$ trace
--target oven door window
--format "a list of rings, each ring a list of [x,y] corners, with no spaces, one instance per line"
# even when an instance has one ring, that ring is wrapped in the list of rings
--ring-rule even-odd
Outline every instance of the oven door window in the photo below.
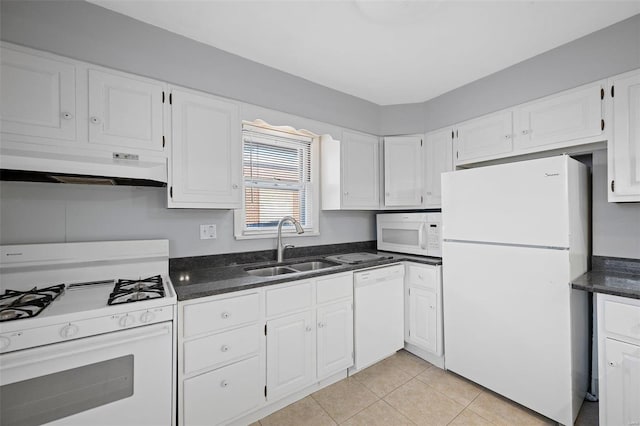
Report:
[[[113,359],[70,369],[9,384],[0,387],[0,408],[3,426],[22,426],[39,425],[133,396],[134,386],[134,355],[128,355]]]

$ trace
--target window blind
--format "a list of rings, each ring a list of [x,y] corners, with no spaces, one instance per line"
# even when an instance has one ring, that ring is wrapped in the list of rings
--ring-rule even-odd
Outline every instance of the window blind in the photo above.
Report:
[[[243,130],[243,163],[245,210],[244,231],[273,231],[282,217],[287,215],[296,218],[305,229],[312,229],[312,194],[313,188],[312,183],[311,138],[294,136],[289,134],[270,131],[266,133],[253,130]],[[292,226],[286,223],[287,228]]]

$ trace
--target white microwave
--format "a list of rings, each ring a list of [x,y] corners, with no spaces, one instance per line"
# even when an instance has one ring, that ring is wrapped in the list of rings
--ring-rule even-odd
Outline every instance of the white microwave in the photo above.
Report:
[[[388,213],[388,214],[377,214],[377,249],[380,250],[411,254],[435,257],[442,257],[441,228],[441,213]]]

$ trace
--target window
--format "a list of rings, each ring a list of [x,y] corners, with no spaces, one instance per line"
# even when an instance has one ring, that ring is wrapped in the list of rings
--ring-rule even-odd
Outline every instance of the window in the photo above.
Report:
[[[250,238],[273,237],[276,233],[279,220],[284,216],[291,216],[298,220],[305,231],[305,235],[318,235],[318,218],[317,169],[316,165],[317,149],[317,140],[313,137],[301,134],[264,128],[245,124],[243,128],[243,188],[244,192],[243,209],[235,212],[235,238]],[[283,233],[294,232],[294,227],[287,222],[283,227]]]

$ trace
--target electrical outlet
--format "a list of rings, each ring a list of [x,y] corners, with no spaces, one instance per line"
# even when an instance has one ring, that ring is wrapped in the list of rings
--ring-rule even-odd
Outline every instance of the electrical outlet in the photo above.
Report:
[[[214,224],[211,224],[207,225],[200,225],[200,238],[201,240],[210,239],[216,239],[217,237],[217,232],[216,225]]]

